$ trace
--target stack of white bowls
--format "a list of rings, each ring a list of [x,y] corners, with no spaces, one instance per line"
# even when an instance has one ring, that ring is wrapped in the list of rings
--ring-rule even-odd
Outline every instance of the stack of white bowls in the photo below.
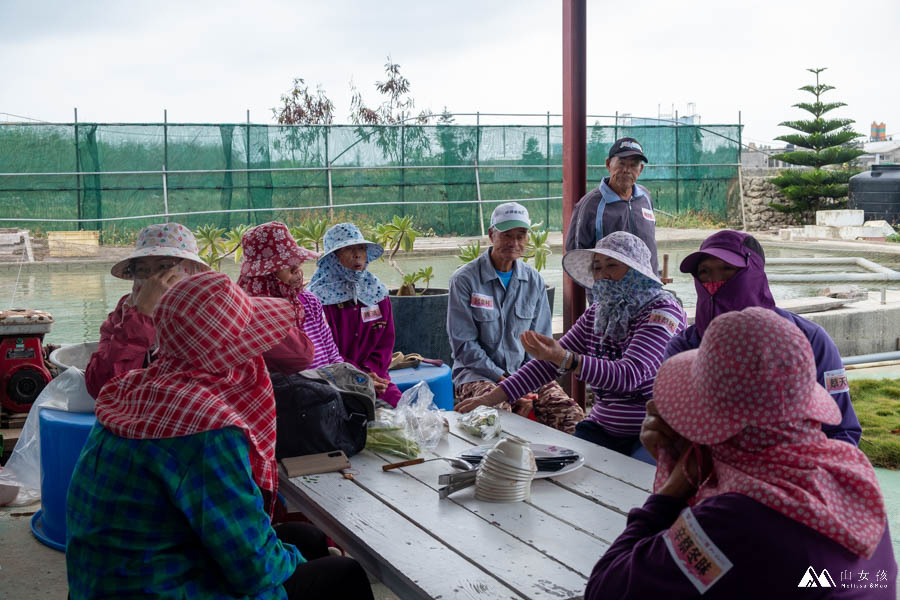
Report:
[[[515,436],[509,435],[496,443],[492,449],[488,450],[481,462],[476,478],[475,495],[477,499],[492,502],[512,502],[530,499],[531,483],[537,470],[533,452],[527,440]]]

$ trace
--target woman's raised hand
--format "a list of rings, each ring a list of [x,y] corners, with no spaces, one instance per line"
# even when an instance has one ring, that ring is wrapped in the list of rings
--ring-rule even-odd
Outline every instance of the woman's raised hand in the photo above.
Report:
[[[131,304],[135,306],[138,311],[147,315],[152,315],[154,310],[162,296],[165,292],[179,281],[186,276],[183,271],[177,268],[172,268],[167,270],[155,273],[143,281],[139,288],[138,292],[130,299]]]
[[[559,365],[565,357],[565,351],[556,340],[533,331],[525,331],[520,336],[520,340],[527,353],[536,359],[549,361],[555,364]]]
[[[689,443],[676,432],[664,421],[657,408],[654,401],[650,400],[646,404],[646,415],[643,421],[639,437],[642,444],[655,460],[659,460],[658,454],[660,448],[665,448],[671,457],[680,456]]]
[[[506,394],[502,388],[498,386],[489,393],[463,400],[456,404],[454,410],[460,413],[467,413],[481,405],[490,406],[494,406],[508,399]]]

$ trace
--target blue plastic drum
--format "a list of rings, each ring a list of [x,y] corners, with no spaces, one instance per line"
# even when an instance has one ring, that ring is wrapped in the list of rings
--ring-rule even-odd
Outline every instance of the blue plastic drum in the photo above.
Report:
[[[436,366],[423,363],[417,367],[398,369],[389,371],[389,376],[401,392],[422,381],[426,382],[434,395],[434,403],[438,408],[453,411],[454,398],[450,367],[446,365]]]
[[[66,498],[74,468],[96,419],[94,413],[75,413],[44,408],[40,410],[39,419],[41,458],[41,492],[42,508],[31,519],[31,529],[36,538],[47,546],[65,552],[66,538]]]

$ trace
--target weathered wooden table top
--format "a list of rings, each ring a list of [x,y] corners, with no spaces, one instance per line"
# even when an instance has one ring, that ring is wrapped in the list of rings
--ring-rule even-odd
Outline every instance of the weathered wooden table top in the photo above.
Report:
[[[593,566],[624,527],[628,510],[642,504],[650,492],[654,470],[651,466],[513,414],[500,412],[503,430],[533,442],[565,446],[585,455],[585,466],[569,473],[533,482],[530,501],[494,504],[476,499],[473,486],[439,500],[437,475],[455,471],[444,461],[435,461],[383,473],[381,465],[403,459],[365,451],[351,458],[352,467],[359,472],[350,481],[337,472],[288,478],[282,473],[281,491],[294,509],[301,511],[401,598],[503,598],[558,599],[580,598]],[[428,456],[455,456],[469,447],[488,443],[457,428],[457,413],[444,413],[450,422],[450,432]]]

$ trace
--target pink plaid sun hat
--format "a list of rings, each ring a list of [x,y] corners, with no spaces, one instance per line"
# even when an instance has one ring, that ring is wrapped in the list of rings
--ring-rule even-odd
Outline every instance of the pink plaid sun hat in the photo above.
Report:
[[[741,311],[728,312],[714,319],[705,333],[699,349],[680,353],[667,360],[660,368],[654,384],[654,399],[663,418],[669,425],[688,440],[709,445],[724,442],[748,426],[768,426],[808,419],[827,424],[839,424],[842,418],[839,408],[828,392],[817,381],[816,367],[810,343],[798,327],[773,311],[758,307],[751,307]]]
[[[138,233],[135,250],[126,258],[116,263],[111,270],[111,274],[115,277],[129,280],[134,278],[127,271],[128,264],[135,258],[157,256],[165,256],[179,258],[191,261],[199,266],[199,270],[209,270],[209,266],[199,257],[199,250],[197,242],[193,234],[186,226],[174,223],[156,224],[145,227]]]
[[[653,272],[650,251],[646,244],[638,237],[630,233],[622,231],[616,231],[604,237],[596,243],[595,248],[570,250],[563,257],[562,264],[566,273],[579,284],[587,289],[591,289],[594,283],[592,263],[594,254],[601,254],[617,260],[657,283],[661,283],[657,275]]]
[[[223,273],[209,271],[191,277],[180,282],[164,294],[153,315],[161,355],[176,357],[193,366],[213,373],[237,366],[275,346],[283,339],[294,322],[294,309],[287,300],[267,297],[250,297]]]
[[[319,254],[298,245],[285,224],[275,221],[259,225],[247,231],[242,237],[241,242],[243,254],[241,268],[241,276],[256,277],[274,273],[282,269],[291,267],[312,259],[318,258]]]

